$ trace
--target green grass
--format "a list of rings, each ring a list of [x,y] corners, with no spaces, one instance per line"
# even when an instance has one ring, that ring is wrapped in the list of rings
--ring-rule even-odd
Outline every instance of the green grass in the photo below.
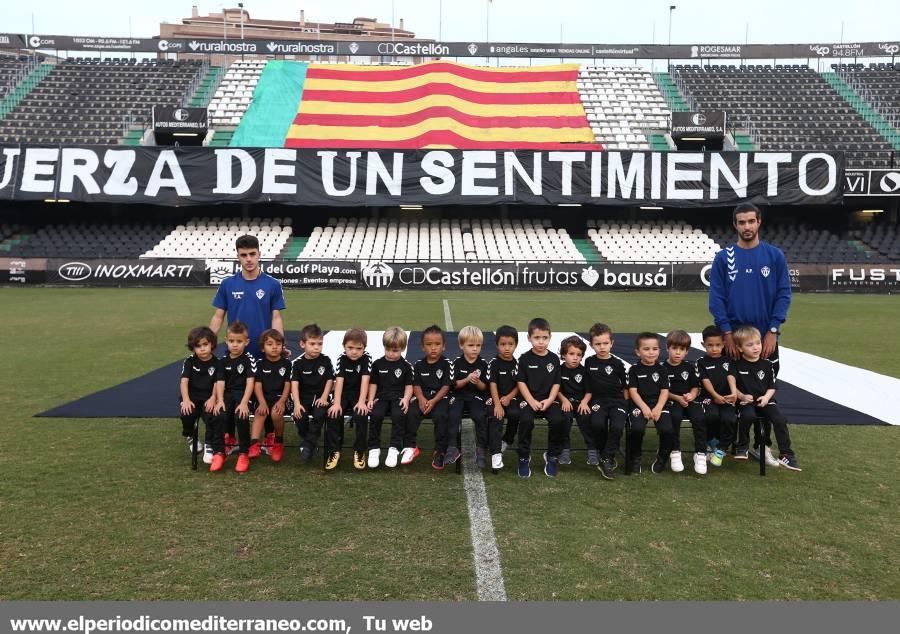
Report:
[[[425,459],[397,472],[354,473],[345,461],[333,475],[300,465],[292,453],[277,467],[261,458],[244,477],[233,473],[190,472],[176,420],[34,419],[33,414],[123,381],[182,357],[186,330],[210,319],[212,290],[0,289],[0,343],[7,357],[0,370],[4,418],[0,426],[0,599],[196,599],[249,600],[312,599],[475,599],[475,583],[462,478],[451,473],[433,474]],[[706,477],[648,474],[606,482],[583,463],[567,467],[555,482],[537,473],[529,482],[518,481],[510,470],[485,478],[509,599],[899,599],[900,525],[897,521],[900,432],[886,427],[793,426],[792,435],[804,472],[757,477],[754,465],[729,464]],[[361,325],[373,330],[396,324],[415,330],[444,321],[442,299],[448,299],[456,329],[470,322],[488,330],[506,322],[523,329],[531,317],[541,314],[558,330],[583,330],[599,319],[624,332],[682,327],[695,332],[708,323],[705,294],[394,292],[287,292],[286,326],[292,330],[313,319],[329,330]],[[796,295],[783,340],[784,345],[900,377],[900,342],[889,334],[897,320],[900,298],[888,296]],[[657,446],[651,433],[644,450]]]

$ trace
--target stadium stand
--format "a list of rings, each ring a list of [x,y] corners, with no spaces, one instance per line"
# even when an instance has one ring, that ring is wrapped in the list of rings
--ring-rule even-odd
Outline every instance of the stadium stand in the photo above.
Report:
[[[876,262],[900,262],[900,228],[896,225],[884,223],[878,223],[869,225],[862,230],[851,232],[851,237],[858,239],[867,247],[877,254]]]
[[[229,66],[208,107],[209,119],[212,126],[221,125],[238,126],[244,114],[252,101],[254,92],[266,64],[266,60],[241,60],[233,63]]]
[[[8,255],[22,257],[97,258],[134,258],[161,239],[169,229],[161,225],[106,224],[51,224],[36,230],[30,234],[26,233],[20,228],[20,239],[15,243],[10,245]]]
[[[578,78],[578,87],[588,120],[597,142],[610,149],[650,150],[648,139],[650,130],[668,130],[670,111],[665,99],[654,81],[649,71],[637,66],[601,66],[587,65],[580,68]]]
[[[297,259],[327,259],[466,262],[477,261],[493,262],[504,261],[549,261],[584,262],[585,258],[578,250],[565,229],[555,229],[549,220],[446,219],[436,220],[395,220],[356,218],[338,220],[331,218],[325,227],[316,227]]]
[[[6,96],[19,82],[32,64],[30,62],[33,58],[23,56],[19,57],[7,55],[2,55],[0,58],[0,99]]]
[[[870,105],[894,130],[900,137],[900,64],[880,63],[872,63],[867,67],[861,64],[832,65],[844,82]]]
[[[56,65],[0,123],[0,142],[115,144],[124,136],[131,122],[148,120],[153,105],[180,105],[190,98],[192,89],[203,75],[203,67],[200,61],[145,60],[123,59],[71,58]]]
[[[760,150],[790,150],[794,151],[845,150],[851,167],[886,167],[891,160],[892,147],[861,115],[850,106],[822,76],[806,65],[746,66],[728,66],[712,65],[704,68],[694,65],[674,65],[671,71],[676,83],[693,108],[704,110],[725,110],[728,114],[731,125],[748,128]]]
[[[589,220],[587,233],[590,240],[604,260],[612,262],[634,262],[657,263],[688,262],[708,262],[722,248],[699,228],[695,228],[683,220],[657,222],[609,221],[603,220],[599,221]]]
[[[271,260],[277,258],[291,237],[292,231],[290,218],[265,219],[256,217],[247,219],[224,219],[194,218],[172,230],[156,244],[141,254],[140,258],[216,258],[233,259],[235,255],[235,241],[239,236],[249,233],[255,235],[259,240],[262,260]]]

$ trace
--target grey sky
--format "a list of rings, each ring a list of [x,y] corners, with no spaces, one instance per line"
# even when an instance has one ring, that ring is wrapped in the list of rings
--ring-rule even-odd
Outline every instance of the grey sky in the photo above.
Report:
[[[672,22],[672,43],[743,43],[747,24],[751,43],[839,42],[843,20],[844,41],[900,41],[900,0],[862,0],[852,3],[829,0],[752,0],[677,0]],[[576,43],[651,43],[655,29],[655,43],[666,43],[670,1],[622,1],[554,0],[550,3],[525,0],[494,0],[490,5],[490,39],[496,41],[559,42],[561,25],[564,41]],[[192,0],[156,0],[136,2],[104,0],[52,1],[38,2],[6,2],[1,31],[31,33],[32,10],[37,33],[50,34],[129,36],[129,18],[132,36],[148,37],[157,34],[160,21],[176,22],[190,14]],[[245,7],[254,18],[295,19],[303,8],[308,20],[347,21],[360,16],[391,22],[392,0],[244,0]],[[443,0],[442,39],[449,41],[483,41],[485,36],[485,14],[488,0]],[[422,37],[438,38],[440,0],[393,0],[395,19],[405,18],[405,26]],[[201,14],[220,11],[222,3],[217,0],[197,0]],[[237,7],[236,0],[227,2],[228,7]]]

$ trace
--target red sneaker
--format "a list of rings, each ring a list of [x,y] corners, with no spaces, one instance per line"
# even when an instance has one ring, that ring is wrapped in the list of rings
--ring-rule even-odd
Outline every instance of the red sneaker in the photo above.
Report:
[[[241,473],[248,471],[250,464],[250,459],[248,454],[240,454],[235,467],[235,471]]]
[[[225,448],[226,456],[229,456],[238,451],[238,445],[235,437],[229,434],[225,434]]]
[[[284,451],[284,447],[283,443],[275,443],[272,448],[270,456],[273,462],[280,462],[283,458]]]
[[[215,453],[212,459],[212,462],[210,466],[210,471],[215,472],[220,471],[223,467],[225,460],[225,453]]]
[[[250,445],[248,456],[250,458],[256,458],[260,457],[261,453],[261,447],[259,442],[256,442]]]
[[[275,436],[274,432],[266,434],[265,438],[262,444],[262,451],[268,455],[271,455],[271,453],[275,444]]]

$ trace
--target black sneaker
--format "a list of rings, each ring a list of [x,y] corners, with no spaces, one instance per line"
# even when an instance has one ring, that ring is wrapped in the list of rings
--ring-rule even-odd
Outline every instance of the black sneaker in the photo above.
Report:
[[[482,447],[476,447],[475,462],[476,467],[481,470],[485,469],[486,465],[485,452]]]
[[[667,459],[666,457],[660,454],[657,454],[656,458],[652,464],[651,469],[652,473],[657,474],[663,473],[666,467]]]
[[[456,463],[459,459],[461,455],[459,449],[456,447],[452,446],[447,449],[444,458],[444,465],[451,465]]]
[[[789,470],[794,471],[802,471],[796,458],[794,455],[782,455],[779,460],[780,466]]]
[[[741,461],[747,461],[749,456],[749,451],[745,448],[736,448],[734,454],[734,459]]]
[[[602,477],[607,480],[614,480],[614,468],[611,460],[604,458],[599,461],[598,469],[601,473]]]
[[[300,449],[300,457],[303,463],[310,463],[313,457],[314,452],[312,447],[305,446]]]
[[[632,460],[631,475],[637,475],[641,474],[641,458],[636,458]]]
[[[431,464],[432,468],[438,471],[442,471],[444,468],[444,452],[434,451],[432,463]]]

